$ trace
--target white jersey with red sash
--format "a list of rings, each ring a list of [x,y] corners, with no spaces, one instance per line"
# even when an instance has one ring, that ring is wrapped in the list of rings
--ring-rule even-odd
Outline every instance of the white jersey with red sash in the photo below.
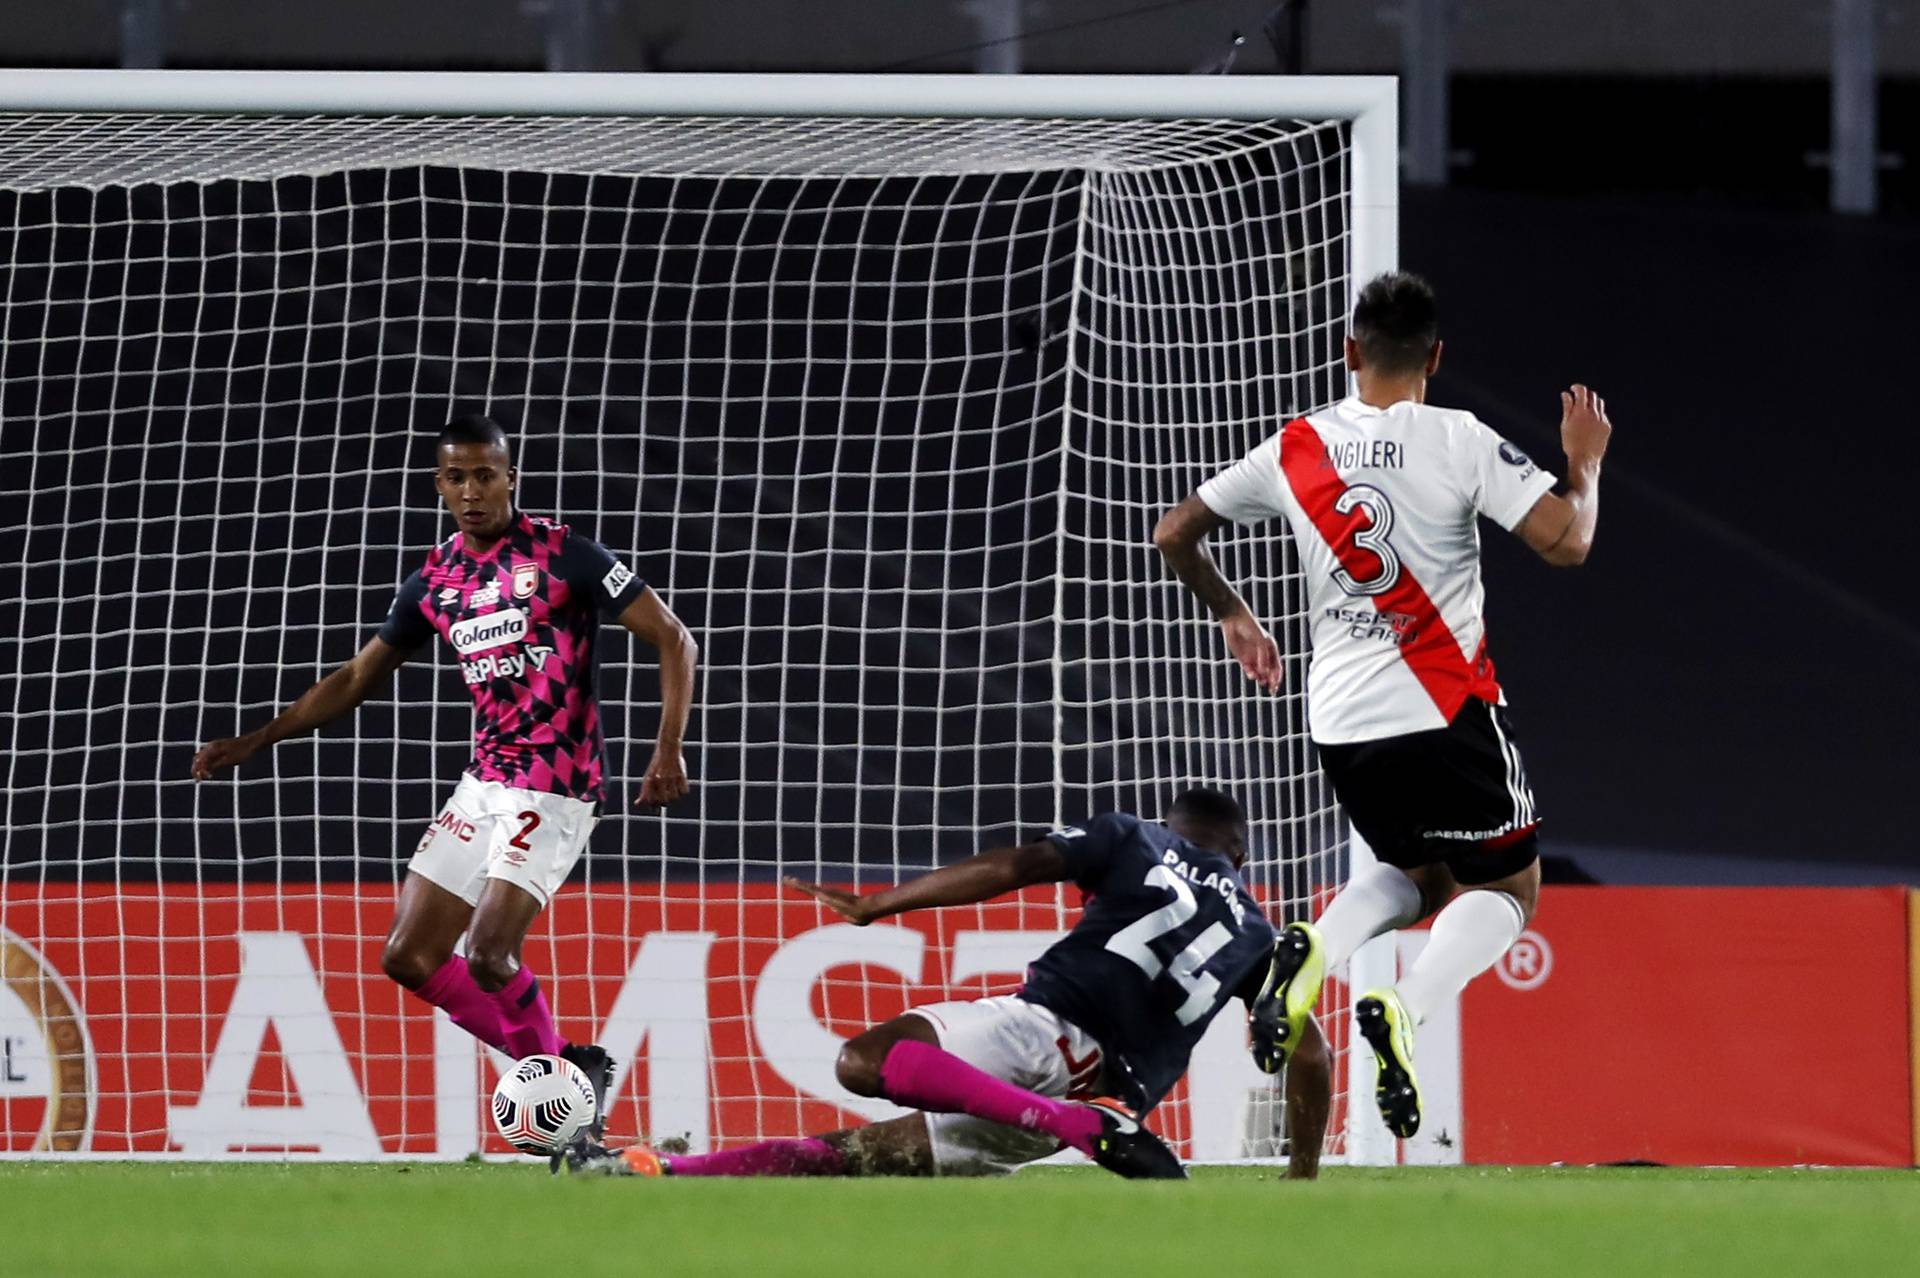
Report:
[[[1470,697],[1500,705],[1503,699],[1486,646],[1477,515],[1511,530],[1554,484],[1554,477],[1469,413],[1402,401],[1382,410],[1351,397],[1330,408],[1299,419],[1198,489],[1200,498],[1215,514],[1239,524],[1285,516],[1298,546],[1310,594],[1312,655],[1307,684],[1310,734],[1316,742],[1331,744],[1365,741],[1445,727]]]

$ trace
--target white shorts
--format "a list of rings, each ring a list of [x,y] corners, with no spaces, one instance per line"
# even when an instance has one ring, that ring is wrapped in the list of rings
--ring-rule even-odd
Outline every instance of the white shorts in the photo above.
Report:
[[[1009,994],[972,1001],[939,1003],[908,1009],[934,1026],[940,1047],[990,1075],[1049,1098],[1089,1098],[1097,1095],[1104,1065],[1099,1044],[1079,1028],[1049,1010]],[[936,1170],[940,1175],[985,1175],[1009,1173],[1022,1164],[1052,1155],[1062,1147],[1053,1137],[966,1115],[925,1114]]]
[[[594,803],[549,793],[518,789],[464,775],[417,847],[408,869],[477,906],[487,878],[500,879],[522,887],[545,906],[575,867],[597,822]]]

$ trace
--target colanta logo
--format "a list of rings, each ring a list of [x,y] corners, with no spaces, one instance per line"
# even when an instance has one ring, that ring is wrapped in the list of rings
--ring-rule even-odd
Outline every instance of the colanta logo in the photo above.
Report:
[[[28,944],[0,928],[0,1150],[40,1152],[84,1150],[92,1120],[92,1047],[69,990],[51,966]]]
[[[506,610],[456,623],[448,629],[448,638],[459,654],[466,655],[504,646],[524,639],[528,632],[528,619],[526,614],[516,609]]]

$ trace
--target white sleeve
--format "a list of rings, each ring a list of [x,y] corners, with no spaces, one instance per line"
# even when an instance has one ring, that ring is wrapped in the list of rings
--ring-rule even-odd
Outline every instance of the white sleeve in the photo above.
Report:
[[[1467,498],[1479,513],[1509,532],[1555,484],[1555,477],[1532,460],[1527,454],[1470,414],[1464,414],[1464,429],[1456,435],[1456,456]]]
[[[1278,457],[1277,437],[1258,446],[1243,459],[1204,482],[1196,493],[1205,505],[1216,514],[1234,523],[1253,523],[1285,514]]]

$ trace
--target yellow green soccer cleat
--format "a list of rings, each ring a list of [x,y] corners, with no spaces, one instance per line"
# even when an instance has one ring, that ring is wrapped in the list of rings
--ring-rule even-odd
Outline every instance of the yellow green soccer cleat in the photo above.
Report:
[[[1421,1118],[1419,1091],[1413,1067],[1413,1020],[1393,989],[1378,989],[1367,992],[1355,1005],[1355,1014],[1360,1032],[1375,1052],[1377,1068],[1376,1100],[1384,1122],[1397,1138],[1410,1138],[1418,1132]]]
[[[1294,922],[1285,927],[1278,938],[1262,987],[1249,1012],[1251,1050],[1257,1066],[1268,1074],[1279,1074],[1300,1042],[1321,990],[1325,974],[1324,947],[1317,930],[1309,924]]]

